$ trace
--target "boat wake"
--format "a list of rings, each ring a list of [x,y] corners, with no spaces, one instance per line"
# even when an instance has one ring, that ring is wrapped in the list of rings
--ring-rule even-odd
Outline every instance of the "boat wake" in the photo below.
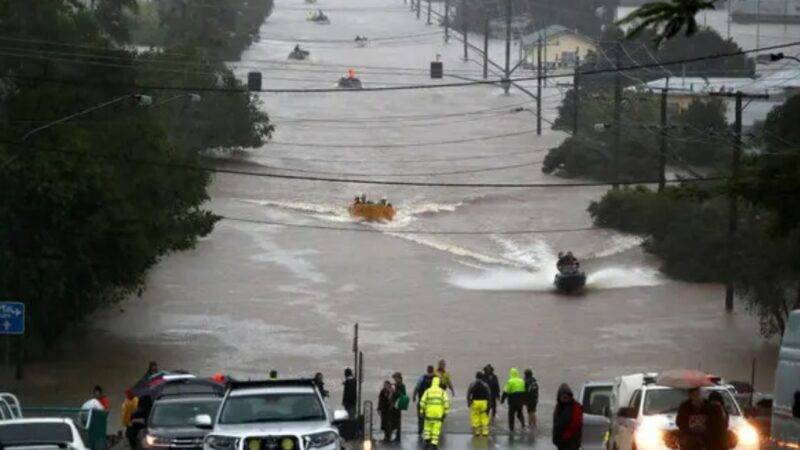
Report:
[[[347,206],[332,206],[328,204],[321,204],[296,201],[256,200],[242,199],[242,202],[280,209],[306,213],[318,219],[331,222],[350,222],[354,223],[361,222],[361,220],[350,216]],[[415,204],[403,204],[397,205],[397,213],[394,220],[390,222],[374,222],[368,224],[379,230],[391,231],[404,228],[416,221],[418,217],[444,212],[453,212],[463,204],[462,202],[454,203],[434,203],[426,202]]]
[[[460,273],[454,273],[449,277],[448,282],[455,287],[467,290],[498,291],[554,291],[553,281],[555,274],[554,265],[552,270],[542,270],[533,272],[520,269],[496,268],[484,270],[480,272]],[[586,291],[627,288],[658,285],[664,282],[662,278],[654,269],[623,267],[610,267],[587,273]]]

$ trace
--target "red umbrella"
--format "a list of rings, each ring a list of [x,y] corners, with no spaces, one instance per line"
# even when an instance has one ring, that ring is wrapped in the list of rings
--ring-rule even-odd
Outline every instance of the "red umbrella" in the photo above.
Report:
[[[691,389],[716,385],[709,375],[700,371],[683,369],[665,371],[659,374],[656,381],[660,385],[680,389]]]

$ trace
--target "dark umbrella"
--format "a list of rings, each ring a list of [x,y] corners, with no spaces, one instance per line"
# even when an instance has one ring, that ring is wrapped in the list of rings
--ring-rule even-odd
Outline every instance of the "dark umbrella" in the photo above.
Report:
[[[716,385],[709,375],[700,371],[683,369],[671,370],[660,373],[657,378],[656,382],[660,385],[677,389],[693,389],[708,386]]]

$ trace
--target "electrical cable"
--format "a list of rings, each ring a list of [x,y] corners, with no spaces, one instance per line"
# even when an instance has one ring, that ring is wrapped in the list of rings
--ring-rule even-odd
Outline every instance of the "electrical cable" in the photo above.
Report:
[[[84,152],[71,151],[60,147],[53,147],[33,146],[11,141],[0,141],[9,144],[32,149],[65,153],[94,158],[105,158],[117,160],[130,164],[141,165],[171,169],[255,177],[299,181],[314,181],[332,183],[427,187],[470,188],[527,188],[550,189],[598,187],[621,185],[655,184],[660,181],[656,179],[622,180],[612,182],[593,181],[581,182],[549,183],[455,183],[407,181],[378,180],[358,178],[340,178],[266,173],[243,170],[217,168],[188,164],[166,162],[108,155],[95,154],[89,155]],[[704,177],[699,178],[676,180],[667,180],[667,183],[718,181],[726,180],[726,177]]]
[[[275,89],[262,89],[256,92],[265,93],[303,94],[328,93],[348,93],[352,94],[373,92],[440,89],[471,86],[492,85],[504,80],[495,80],[408,85],[398,86],[368,87],[359,89],[323,88],[297,88]],[[0,79],[14,79],[30,81],[49,82],[70,85],[80,85],[98,87],[121,88],[135,88],[141,90],[168,90],[206,92],[249,92],[244,89],[204,87],[144,85],[129,85],[114,83],[83,82],[76,80],[72,80],[14,74],[1,74]],[[623,67],[618,71],[629,71],[652,67],[664,66],[723,58],[796,46],[800,45],[800,40],[796,42],[733,52],[720,53],[662,62],[655,64],[643,64],[636,66]],[[618,69],[595,69],[577,73],[581,76],[586,76],[616,72]],[[572,78],[573,74],[542,75],[542,79]],[[509,78],[509,82],[533,81],[538,77]]]

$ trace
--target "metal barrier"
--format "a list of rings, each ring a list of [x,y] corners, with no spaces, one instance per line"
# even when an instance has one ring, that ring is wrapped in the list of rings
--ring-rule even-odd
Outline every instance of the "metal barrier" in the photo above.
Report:
[[[107,447],[107,428],[108,414],[106,411],[94,409],[85,409],[70,407],[22,407],[23,414],[26,418],[37,417],[62,417],[72,419],[80,431],[82,437],[89,448],[93,450],[105,450]]]

